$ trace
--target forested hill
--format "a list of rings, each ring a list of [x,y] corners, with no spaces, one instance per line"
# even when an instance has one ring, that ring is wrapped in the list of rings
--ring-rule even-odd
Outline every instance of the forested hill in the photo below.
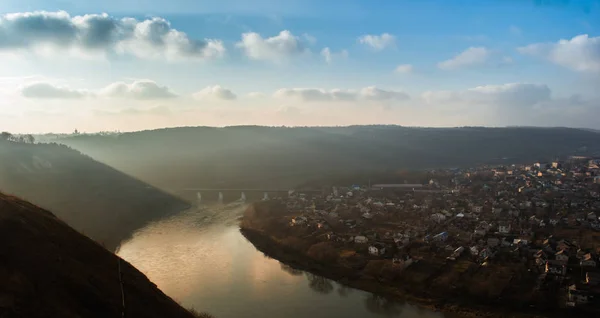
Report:
[[[74,230],[50,213],[28,202],[0,193],[0,317],[13,318],[27,317],[32,318],[58,317],[65,318],[85,317],[90,318],[125,317],[172,318],[190,318],[195,317],[163,293],[143,274],[131,265],[93,241]]]
[[[538,160],[551,160],[558,156],[593,153],[600,150],[600,135],[596,132],[577,129],[516,127],[512,128],[484,128],[476,127],[454,128],[413,128],[393,126],[307,127],[301,128],[238,126],[222,128],[200,127],[175,128],[107,135],[81,135],[64,137],[58,141],[88,154],[96,159],[158,186],[172,189],[203,186],[292,187],[312,180],[350,175],[384,175],[391,171],[441,167],[467,166],[486,163],[514,163]]]
[[[188,203],[132,177],[116,170],[64,145],[54,144],[36,144],[8,141],[0,141],[0,191],[22,197],[29,201],[55,212],[58,217],[76,229],[110,249],[114,250],[122,240],[150,221],[182,210],[188,207]]]

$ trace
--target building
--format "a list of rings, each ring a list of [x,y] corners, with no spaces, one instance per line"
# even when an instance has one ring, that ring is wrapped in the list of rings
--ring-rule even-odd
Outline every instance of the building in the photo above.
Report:
[[[375,243],[371,245],[368,247],[369,254],[376,256],[381,256],[385,254],[386,248],[385,250],[385,245],[380,243]]]
[[[418,189],[423,188],[423,184],[374,184],[372,187],[373,190],[378,190],[391,189],[396,190],[411,191],[415,189]]]
[[[442,242],[446,241],[448,237],[448,233],[446,232],[442,232],[438,234],[437,234],[432,237],[432,240],[440,242]]]
[[[586,281],[585,279],[586,284],[593,286],[597,286],[600,285],[600,273],[596,272],[587,272],[586,275]]]
[[[552,261],[550,260],[546,262],[545,272],[548,274],[563,277],[566,273],[566,267],[562,262],[558,261]]]
[[[356,243],[363,244],[368,242],[368,238],[364,236],[355,236],[354,238],[354,242]]]
[[[569,258],[568,254],[563,250],[561,250],[556,253],[555,254],[555,260],[563,262],[566,264],[568,262]]]
[[[580,266],[585,267],[595,267],[597,266],[597,262],[596,261],[590,253],[588,253],[584,255],[582,259],[581,258]]]
[[[499,232],[503,234],[509,234],[511,231],[511,224],[507,222],[501,222],[499,225]]]

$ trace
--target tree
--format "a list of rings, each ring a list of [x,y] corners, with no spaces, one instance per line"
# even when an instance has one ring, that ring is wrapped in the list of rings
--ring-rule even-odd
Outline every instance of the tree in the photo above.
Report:
[[[13,139],[13,135],[11,133],[7,132],[2,132],[0,135],[0,140],[2,140],[9,141]]]
[[[29,134],[27,135],[25,135],[24,138],[26,143],[33,144],[35,143],[35,139],[33,135]]]

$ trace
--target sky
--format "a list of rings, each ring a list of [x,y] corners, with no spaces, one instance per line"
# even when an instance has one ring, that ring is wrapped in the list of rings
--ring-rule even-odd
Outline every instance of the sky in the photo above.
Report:
[[[379,124],[440,127],[475,126],[561,126],[600,129],[600,0],[479,0],[253,0],[115,0],[93,1],[71,0],[1,0],[0,11],[0,130],[17,133],[125,131],[181,126],[213,126],[246,125],[292,126]]]

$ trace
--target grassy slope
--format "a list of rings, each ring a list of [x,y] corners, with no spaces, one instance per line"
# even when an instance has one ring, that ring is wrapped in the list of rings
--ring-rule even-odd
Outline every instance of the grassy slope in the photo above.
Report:
[[[119,257],[108,251],[98,244],[74,230],[49,212],[22,200],[0,193],[0,283],[0,317],[61,317],[65,318],[74,317],[121,317],[122,301],[118,272]],[[140,272],[124,260],[120,260],[126,303],[125,317],[191,318],[192,315],[163,293]]]

